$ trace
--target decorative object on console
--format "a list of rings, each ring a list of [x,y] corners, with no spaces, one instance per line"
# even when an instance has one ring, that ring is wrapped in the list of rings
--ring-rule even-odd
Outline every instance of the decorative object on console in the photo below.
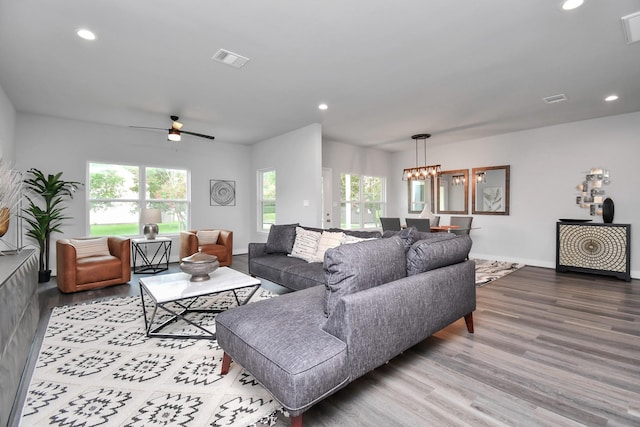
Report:
[[[427,161],[426,154],[426,140],[432,135],[424,133],[426,134],[417,134],[410,137],[415,140],[416,152],[416,166],[412,168],[405,168],[403,172],[403,180],[425,180],[439,175],[441,170],[441,164],[426,165]],[[418,166],[418,142],[419,140],[423,141],[424,149],[424,166]]]
[[[9,230],[11,215],[19,211],[19,206],[22,199],[22,188],[23,184],[20,172],[14,170],[4,161],[0,159],[0,241],[3,245],[0,249],[0,255],[19,252],[22,246],[21,237],[21,231],[22,227],[20,222],[16,225],[17,233],[16,232],[17,240],[15,244],[2,239]],[[8,247],[9,251],[3,250],[3,247]],[[19,214],[17,219],[20,220]]]
[[[161,210],[158,208],[143,208],[141,212],[140,223],[144,224],[143,229],[143,233],[146,238],[150,240],[155,239],[159,232],[158,223],[162,222],[161,214]]]
[[[603,168],[592,168],[585,174],[585,179],[582,183],[577,185],[576,188],[581,194],[576,197],[576,204],[582,208],[589,209],[590,215],[593,216],[598,216],[603,215],[603,201],[605,190],[601,186],[610,184],[610,175],[608,170]]]
[[[206,281],[210,279],[209,274],[216,270],[220,265],[216,256],[203,253],[199,251],[193,255],[183,258],[179,268],[184,272],[191,275],[190,281],[197,282]]]
[[[229,180],[210,180],[210,206],[235,206],[236,202],[236,194],[235,181]]]
[[[614,214],[614,203],[612,199],[610,198],[606,198],[603,203],[602,208],[603,222],[607,224],[611,224],[613,222]]]

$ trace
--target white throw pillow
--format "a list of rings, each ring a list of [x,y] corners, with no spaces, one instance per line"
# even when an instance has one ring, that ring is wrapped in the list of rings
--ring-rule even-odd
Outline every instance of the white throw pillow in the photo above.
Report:
[[[198,240],[199,245],[204,245],[217,244],[218,239],[220,231],[218,230],[198,230],[196,233]]]
[[[69,239],[70,244],[75,247],[76,251],[76,259],[78,259],[93,256],[106,256],[110,255],[108,244],[108,237],[100,237],[102,238],[80,239]]]
[[[323,262],[325,253],[328,249],[336,247],[341,245],[344,234],[343,232],[333,232],[323,231],[318,244],[318,248],[314,257],[314,261],[319,262]]]
[[[308,262],[313,262],[317,250],[319,241],[321,236],[320,232],[305,229],[301,227],[296,227],[296,235],[293,248],[291,252],[290,256],[302,259]]]
[[[345,234],[343,237],[341,244],[349,244],[356,243],[364,241],[373,240],[377,238],[373,237],[375,238],[363,238],[355,236]]]

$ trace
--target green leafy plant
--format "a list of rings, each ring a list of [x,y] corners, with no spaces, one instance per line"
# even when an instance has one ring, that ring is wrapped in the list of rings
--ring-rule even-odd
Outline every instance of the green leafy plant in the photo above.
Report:
[[[36,241],[39,247],[39,264],[40,282],[47,282],[50,277],[50,239],[51,233],[60,232],[60,228],[64,221],[71,218],[64,215],[66,207],[63,203],[67,200],[72,199],[75,192],[83,184],[79,182],[62,180],[62,172],[54,175],[50,174],[46,175],[38,169],[32,168],[27,172],[27,176],[24,180],[24,186],[27,191],[25,195],[28,204],[23,210],[23,219],[28,223],[27,236]]]

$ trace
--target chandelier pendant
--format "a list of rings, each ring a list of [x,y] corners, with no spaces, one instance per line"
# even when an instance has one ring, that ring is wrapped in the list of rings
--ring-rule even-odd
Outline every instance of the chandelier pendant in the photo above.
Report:
[[[424,133],[426,134],[417,134],[410,137],[415,140],[416,152],[416,166],[412,168],[404,168],[402,180],[425,180],[433,178],[440,175],[441,171],[441,164],[427,165],[426,156],[426,140],[432,135]],[[418,142],[419,140],[423,141],[424,149],[424,166],[418,166],[419,163],[418,158]]]

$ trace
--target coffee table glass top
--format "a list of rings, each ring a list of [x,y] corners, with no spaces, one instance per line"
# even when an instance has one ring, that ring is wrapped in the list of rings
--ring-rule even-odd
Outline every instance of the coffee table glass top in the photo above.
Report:
[[[237,289],[250,286],[261,285],[261,281],[257,279],[227,267],[220,267],[210,274],[211,280],[200,282],[190,282],[190,274],[182,273],[175,273],[149,277],[140,278],[140,285],[144,287],[148,293],[157,303],[161,303]]]

